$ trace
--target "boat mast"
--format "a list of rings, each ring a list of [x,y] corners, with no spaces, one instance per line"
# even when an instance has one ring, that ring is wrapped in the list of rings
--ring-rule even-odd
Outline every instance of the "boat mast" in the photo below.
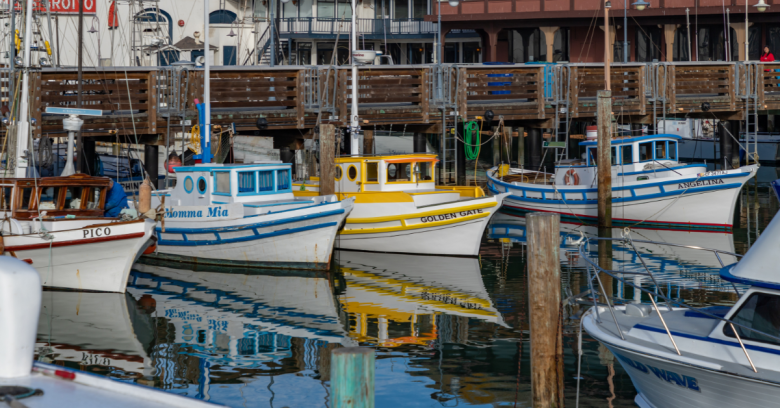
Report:
[[[210,128],[210,63],[209,58],[210,54],[209,35],[209,0],[204,0],[204,23],[205,27],[204,32],[204,94],[203,109],[204,119],[201,125],[201,147],[202,163],[211,163],[210,138],[211,133]]]
[[[351,46],[351,59],[352,65],[351,69],[352,81],[351,119],[350,126],[350,154],[354,156],[359,154],[358,136],[359,132],[358,113],[358,70],[354,55],[354,54],[357,49],[357,27],[356,23],[357,19],[356,6],[356,0],[351,0],[352,11],[351,32],[352,41]]]
[[[27,176],[27,155],[29,148],[30,125],[28,121],[29,117],[28,111],[29,107],[29,71],[31,64],[31,49],[32,32],[33,0],[27,0],[25,18],[24,41],[24,68],[21,93],[17,138],[15,177],[22,178]],[[11,60],[11,64],[15,63]]]

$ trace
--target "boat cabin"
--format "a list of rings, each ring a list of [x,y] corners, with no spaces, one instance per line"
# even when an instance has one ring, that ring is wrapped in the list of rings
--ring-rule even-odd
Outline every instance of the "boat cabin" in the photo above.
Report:
[[[623,177],[630,181],[641,181],[657,177],[661,173],[672,171],[680,165],[678,161],[678,141],[683,138],[677,135],[664,134],[648,136],[613,138],[611,142],[611,161],[613,177]],[[582,159],[563,161],[556,164],[555,184],[562,185],[595,185],[596,171],[598,163],[597,141],[586,141],[579,144],[586,148]]]
[[[5,179],[0,182],[0,205],[6,214],[10,213],[10,217],[19,220],[40,217],[41,213],[45,211],[48,217],[57,217],[72,215],[78,217],[103,217],[107,192],[112,184],[112,180],[106,177],[94,177],[83,174],[75,174],[67,177],[52,177]]]
[[[380,156],[357,156],[339,157],[335,159],[335,179],[337,191],[341,193],[387,191],[434,190],[436,186],[434,178],[435,167],[438,160],[435,154],[412,154],[410,155]]]
[[[178,181],[175,188],[169,193],[163,193],[174,201],[169,203],[173,205],[191,206],[219,204],[245,203],[262,201],[293,200],[292,185],[292,164],[279,162],[266,162],[247,165],[217,164],[211,163],[177,167],[174,168]]]

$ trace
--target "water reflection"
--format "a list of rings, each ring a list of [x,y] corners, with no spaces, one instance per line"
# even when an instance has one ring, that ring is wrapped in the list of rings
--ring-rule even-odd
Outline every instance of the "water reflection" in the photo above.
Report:
[[[39,327],[38,357],[43,360],[236,407],[329,407],[330,352],[337,347],[357,344],[376,348],[376,407],[530,406],[530,349],[528,339],[526,260],[522,243],[525,232],[525,219],[498,215],[489,228],[479,259],[388,255],[343,251],[333,255],[337,265],[331,273],[202,269],[184,270],[178,265],[136,265],[127,295],[45,291]],[[662,278],[663,289],[694,304],[727,304],[733,301],[733,291],[713,280],[720,266],[716,257],[683,249],[637,243],[649,267]],[[744,253],[777,209],[777,201],[762,187],[746,186],[738,206],[734,234],[668,231],[634,230],[633,239],[693,244]],[[620,365],[599,350],[599,343],[584,337],[580,407],[634,407],[635,389]],[[595,230],[564,224],[561,255],[564,298],[586,290],[583,262],[569,241],[595,234]],[[588,304],[567,309],[563,336],[566,405],[575,406],[578,315]],[[631,270],[642,268],[626,249],[615,247],[615,269]],[[632,301],[634,293],[612,281],[613,296]]]

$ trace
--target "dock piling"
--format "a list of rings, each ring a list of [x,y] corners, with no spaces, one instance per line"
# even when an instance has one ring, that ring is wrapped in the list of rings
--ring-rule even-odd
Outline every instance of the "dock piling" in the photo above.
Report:
[[[335,151],[336,147],[335,142],[335,126],[331,124],[320,124],[320,195],[328,195],[335,194]]]
[[[331,355],[331,393],[334,408],[374,408],[374,375],[375,369],[374,362],[375,354],[374,349],[363,347],[347,347],[334,350]]]
[[[559,253],[560,247],[560,218],[559,214],[541,213],[532,213],[527,216],[528,285],[529,299],[529,323],[531,347],[532,406],[536,408],[563,407],[563,355],[561,322],[561,278]]]

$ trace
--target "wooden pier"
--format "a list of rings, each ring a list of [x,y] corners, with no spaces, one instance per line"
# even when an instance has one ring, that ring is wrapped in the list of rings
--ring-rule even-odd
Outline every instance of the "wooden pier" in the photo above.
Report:
[[[442,117],[451,126],[454,120],[471,120],[490,109],[510,125],[551,129],[563,121],[594,121],[596,114],[596,92],[603,88],[604,66],[600,64],[508,65],[458,64],[439,67],[434,65],[396,66],[368,66],[360,68],[360,123],[365,129],[409,126],[409,132],[441,133]],[[780,109],[780,63],[728,62],[708,63],[686,62],[680,63],[613,64],[611,70],[613,89],[613,113],[619,122],[652,124],[655,118],[690,117],[743,120],[747,117]],[[266,136],[295,135],[299,138],[311,138],[318,124],[332,124],[338,127],[347,127],[352,80],[347,66],[285,66],[271,67],[215,67],[211,69],[212,123],[222,127],[235,126],[237,131],[255,131],[258,118],[267,119]],[[118,135],[124,141],[161,145],[169,131],[187,131],[198,121],[194,101],[203,98],[203,69],[189,67],[105,67],[85,70],[83,92],[84,108],[103,109],[104,117],[84,118],[83,135],[114,143]],[[76,107],[76,69],[47,69],[33,72],[31,93],[34,136],[62,134],[61,116],[45,115],[45,107]],[[438,87],[440,71],[442,87]]]

